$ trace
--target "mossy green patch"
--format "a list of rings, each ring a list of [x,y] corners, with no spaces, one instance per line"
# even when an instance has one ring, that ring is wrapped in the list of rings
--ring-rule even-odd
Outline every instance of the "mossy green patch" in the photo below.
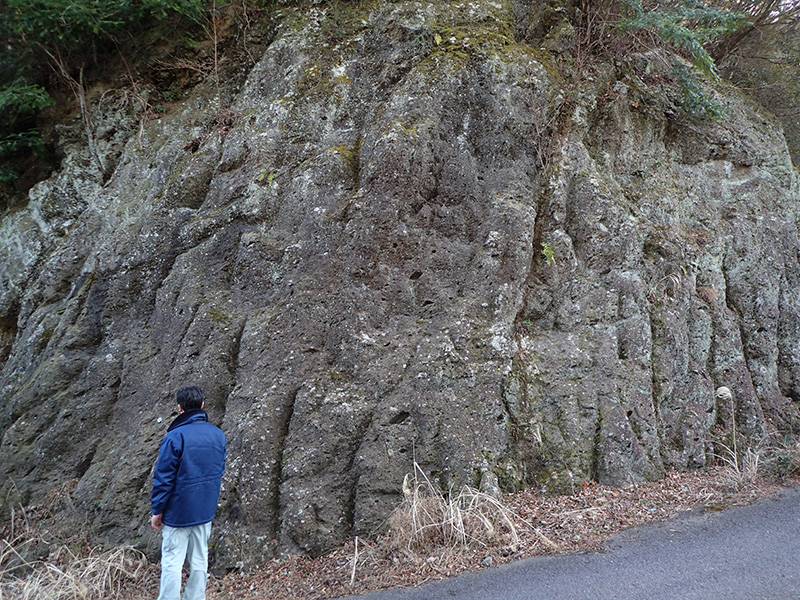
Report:
[[[208,315],[210,320],[222,324],[226,324],[231,321],[231,317],[227,314],[220,310],[214,307],[213,307],[208,310]]]
[[[359,180],[360,160],[360,151],[361,141],[359,140],[351,147],[342,145],[331,148],[331,152],[339,156],[348,170],[357,186]]]

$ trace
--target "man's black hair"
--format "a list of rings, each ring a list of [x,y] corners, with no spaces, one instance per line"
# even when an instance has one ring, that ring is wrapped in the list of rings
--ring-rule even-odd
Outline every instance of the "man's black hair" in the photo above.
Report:
[[[199,386],[192,385],[182,387],[177,391],[176,396],[177,402],[184,411],[201,408],[205,399],[205,395],[203,391]]]

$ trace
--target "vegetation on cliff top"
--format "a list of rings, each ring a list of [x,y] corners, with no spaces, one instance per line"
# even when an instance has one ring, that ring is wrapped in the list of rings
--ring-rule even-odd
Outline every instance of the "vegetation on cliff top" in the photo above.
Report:
[[[0,70],[4,83],[0,90],[0,208],[5,208],[48,172],[47,132],[40,113],[52,103],[52,94],[66,89],[75,100],[84,121],[89,148],[100,172],[107,177],[106,166],[94,150],[90,107],[86,105],[89,84],[109,74],[102,72],[113,62],[123,65],[134,88],[133,60],[139,68],[159,59],[148,57],[148,44],[162,37],[189,48],[202,36],[213,38],[215,63],[212,75],[218,79],[217,65],[218,21],[222,13],[234,9],[242,13],[265,13],[279,5],[302,6],[295,0],[241,0],[233,3],[222,0],[140,0],[122,3],[112,0],[9,0],[0,5],[0,34],[6,42],[0,49]],[[587,55],[613,47],[616,53],[637,52],[663,44],[684,55],[710,77],[718,76],[717,62],[741,46],[751,32],[781,37],[781,32],[797,26],[800,3],[796,0],[714,0],[706,5],[698,0],[643,1],[639,0],[602,0],[597,2],[559,0],[531,7],[548,37],[557,46],[566,40],[567,52],[573,56],[560,60],[578,71],[574,74],[578,80]],[[707,116],[720,116],[717,108],[703,95],[694,78],[683,69],[675,74],[684,90],[688,111]],[[338,22],[352,5],[360,3],[332,0],[322,3]],[[797,63],[789,53],[779,58],[788,68]],[[796,100],[797,90],[789,90],[786,101]]]
[[[40,177],[46,175],[48,159],[46,127],[42,124],[41,110],[52,105],[54,96],[67,92],[77,103],[86,128],[90,152],[93,146],[91,111],[87,104],[87,92],[91,84],[107,77],[120,68],[126,71],[129,84],[136,88],[135,74],[139,55],[149,56],[152,45],[163,39],[189,47],[200,37],[214,34],[217,16],[227,5],[216,0],[137,0],[133,2],[119,2],[115,0],[8,0],[0,5],[0,34],[5,43],[0,46],[0,71],[3,83],[0,89],[0,184],[0,209],[17,193],[25,193],[35,180],[23,176],[26,170],[38,171]],[[105,166],[93,151],[99,169],[105,175]]]

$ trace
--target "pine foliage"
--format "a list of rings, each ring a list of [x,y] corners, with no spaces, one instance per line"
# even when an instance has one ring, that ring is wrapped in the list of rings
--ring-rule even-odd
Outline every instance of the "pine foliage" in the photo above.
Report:
[[[662,41],[676,48],[688,52],[694,64],[706,74],[715,78],[719,77],[714,59],[705,47],[709,42],[734,32],[748,24],[748,15],[742,12],[707,6],[696,0],[688,0],[679,4],[671,4],[646,11],[639,0],[625,0],[625,4],[632,16],[623,20],[620,26],[622,31],[645,29],[654,31]]]

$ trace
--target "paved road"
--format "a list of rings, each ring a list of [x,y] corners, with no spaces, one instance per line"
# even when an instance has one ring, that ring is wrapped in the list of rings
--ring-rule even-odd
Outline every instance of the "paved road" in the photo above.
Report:
[[[733,508],[716,512],[692,512],[665,523],[634,528],[615,537],[606,546],[606,552],[528,559],[494,569],[477,572],[414,589],[392,590],[359,596],[359,600],[754,600],[800,600],[800,489],[795,489],[751,506]]]

